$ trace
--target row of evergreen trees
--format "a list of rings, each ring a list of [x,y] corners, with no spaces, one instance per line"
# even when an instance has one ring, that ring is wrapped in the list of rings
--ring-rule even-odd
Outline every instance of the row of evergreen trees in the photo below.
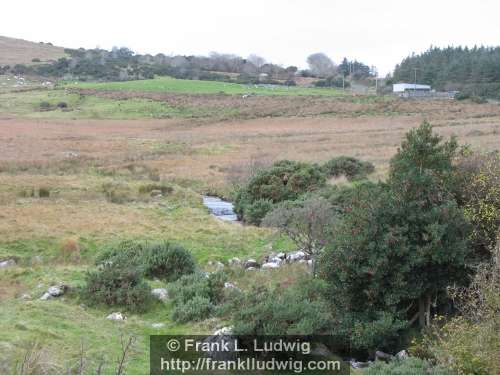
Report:
[[[418,83],[427,84],[439,90],[459,90],[474,95],[492,97],[500,97],[500,47],[452,47],[442,48],[433,47],[421,54],[409,56],[396,66],[393,77],[393,82],[414,82],[416,69]]]

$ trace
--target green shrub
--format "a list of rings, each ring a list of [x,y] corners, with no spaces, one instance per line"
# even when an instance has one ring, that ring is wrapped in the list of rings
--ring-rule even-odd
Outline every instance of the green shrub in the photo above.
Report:
[[[235,211],[242,220],[258,224],[265,215],[271,209],[273,204],[288,200],[294,200],[307,192],[314,191],[326,185],[326,176],[318,165],[285,160],[274,163],[271,167],[258,171],[243,188],[238,191],[235,201]]]
[[[50,103],[46,101],[41,101],[39,105],[39,109],[42,111],[48,111],[52,109],[52,107]]]
[[[215,310],[215,308],[222,300],[224,288],[224,283],[226,279],[224,274],[219,272],[207,275],[200,273],[196,273],[183,276],[176,282],[172,286],[170,290],[174,306],[172,317],[174,321],[184,323],[188,321],[198,321],[208,318]]]
[[[142,194],[146,194],[150,193],[155,190],[161,191],[162,194],[165,195],[171,194],[173,192],[173,188],[169,185],[161,184],[148,184],[144,185],[139,186],[139,193]]]
[[[245,221],[250,224],[260,225],[262,220],[272,209],[273,205],[271,201],[262,199],[247,205],[245,209]]]
[[[255,289],[246,296],[233,318],[234,334],[239,335],[307,335],[326,333],[332,326],[333,321],[331,306],[321,297],[324,286],[319,280],[306,280],[284,289],[278,288],[273,290],[261,289]]]
[[[143,280],[141,271],[136,269],[113,264],[108,264],[94,271],[90,271],[86,274],[85,279],[86,284],[81,290],[81,296],[84,301],[90,305],[99,305],[120,306],[134,312],[141,312],[147,309],[152,300],[151,289],[147,283]]]
[[[395,350],[399,345],[402,340],[401,332],[407,328],[407,322],[399,319],[391,314],[386,312],[382,312],[374,315],[371,319],[361,320],[362,314],[356,316],[352,331],[350,335],[351,345],[351,350],[359,352],[368,351],[376,349],[391,351]]]
[[[143,269],[143,262],[146,252],[147,244],[144,242],[128,240],[129,241],[123,241],[117,244],[113,244],[104,249],[104,250],[96,259],[96,265],[112,264],[130,268]]]
[[[192,321],[200,321],[205,319],[209,317],[214,310],[214,306],[209,299],[198,295],[195,295],[193,298],[178,306],[174,309],[172,317],[173,320],[179,323],[186,323]]]
[[[451,375],[452,371],[440,366],[434,366],[428,362],[420,359],[411,357],[405,360],[395,360],[388,363],[378,361],[365,370],[362,374],[371,375],[384,375],[388,374],[401,375],[420,375],[424,374],[433,375]]]
[[[477,96],[475,95],[470,98],[473,103],[480,104],[484,104],[488,102],[486,98],[482,96]]]
[[[106,183],[102,185],[102,189],[104,193],[107,200],[112,203],[121,204],[134,201],[135,199],[129,186],[123,183],[109,182],[111,183]]]
[[[169,282],[175,281],[181,277],[181,276],[194,273],[196,269],[196,263],[191,253],[181,246],[170,242],[162,242],[149,245],[145,254],[144,261],[144,269],[147,276],[159,278]]]
[[[323,165],[323,169],[326,174],[333,177],[337,177],[343,175],[349,180],[360,179],[365,177],[374,171],[374,166],[372,163],[358,160],[358,159],[351,157],[344,156],[340,156],[332,159],[327,162]]]
[[[459,100],[465,100],[470,98],[472,96],[469,93],[465,92],[458,92],[454,95],[454,99]]]
[[[50,197],[50,190],[47,188],[41,187],[38,192],[39,198],[46,198]]]

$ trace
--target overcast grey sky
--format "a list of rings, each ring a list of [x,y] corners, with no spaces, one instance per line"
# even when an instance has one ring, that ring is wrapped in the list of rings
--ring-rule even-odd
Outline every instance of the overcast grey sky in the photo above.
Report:
[[[97,46],[108,49],[114,46],[126,46],[140,53],[190,54],[203,55],[212,51],[234,53],[245,57],[254,52],[275,63],[305,67],[306,56],[315,52],[326,52],[337,64],[344,55],[378,67],[381,76],[391,71],[396,63],[409,54],[426,50],[429,46],[464,45],[500,45],[500,0],[419,0],[415,1],[391,0],[341,0],[177,0],[91,0],[79,1],[57,0],[17,0],[2,2],[0,8],[0,35],[38,41],[49,41],[59,46],[92,48]]]

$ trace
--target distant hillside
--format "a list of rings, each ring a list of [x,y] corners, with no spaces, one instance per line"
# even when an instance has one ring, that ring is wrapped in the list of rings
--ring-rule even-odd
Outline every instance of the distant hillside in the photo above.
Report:
[[[38,59],[42,62],[53,61],[65,56],[67,56],[62,47],[58,47],[45,43],[37,43],[24,40],[0,36],[0,65],[8,65],[12,66],[18,64],[34,64],[33,59]]]

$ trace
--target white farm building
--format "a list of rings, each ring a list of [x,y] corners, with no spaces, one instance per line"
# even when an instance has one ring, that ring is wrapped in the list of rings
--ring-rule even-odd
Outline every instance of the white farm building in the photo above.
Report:
[[[408,83],[396,83],[398,84],[393,84],[393,93],[400,94],[410,92],[430,92],[431,90],[431,86],[429,85],[416,84]]]

